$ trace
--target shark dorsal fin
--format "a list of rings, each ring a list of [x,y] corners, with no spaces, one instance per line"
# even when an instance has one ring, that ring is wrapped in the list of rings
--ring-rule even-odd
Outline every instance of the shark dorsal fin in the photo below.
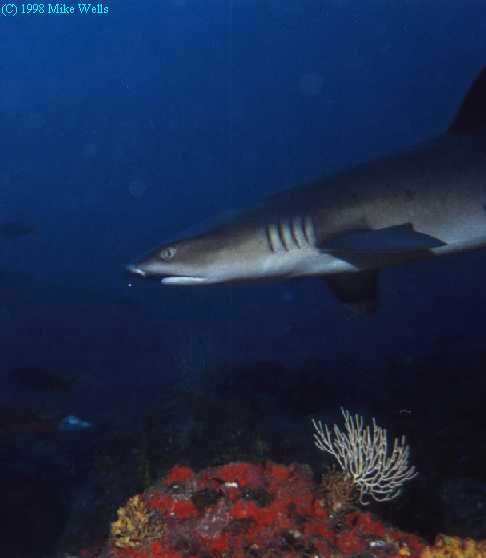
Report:
[[[470,134],[482,131],[486,131],[486,69],[484,67],[468,91],[456,116],[449,127],[449,132],[460,134]]]

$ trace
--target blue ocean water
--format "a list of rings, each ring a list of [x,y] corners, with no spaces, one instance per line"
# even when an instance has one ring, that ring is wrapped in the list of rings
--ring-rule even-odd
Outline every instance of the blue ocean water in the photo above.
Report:
[[[16,1],[2,6],[0,101],[2,164],[0,171],[0,459],[2,492],[10,510],[6,537],[0,537],[0,555],[20,558],[64,556],[105,536],[115,508],[178,461],[200,468],[215,462],[242,458],[310,462],[318,471],[323,458],[313,448],[310,416],[339,422],[341,406],[377,420],[395,434],[406,433],[419,474],[398,504],[378,511],[395,522],[430,539],[439,530],[486,539],[486,515],[485,365],[486,269],[484,252],[477,252],[384,270],[380,277],[381,303],[377,313],[363,317],[338,303],[319,279],[182,288],[130,281],[123,268],[153,247],[222,214],[259,203],[265,196],[372,159],[394,153],[444,132],[454,117],[469,86],[486,63],[486,7],[478,0],[432,2],[371,0],[219,0],[109,1],[91,5],[95,12],[84,13],[77,2],[29,4]],[[79,429],[58,428],[68,416],[81,420]]]

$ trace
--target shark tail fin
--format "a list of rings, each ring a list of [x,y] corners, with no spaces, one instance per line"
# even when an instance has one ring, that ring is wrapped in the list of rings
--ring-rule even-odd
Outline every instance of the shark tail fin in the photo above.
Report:
[[[448,131],[453,133],[464,134],[469,134],[479,132],[482,130],[486,131],[486,66],[479,74],[467,93],[454,119],[449,127]]]

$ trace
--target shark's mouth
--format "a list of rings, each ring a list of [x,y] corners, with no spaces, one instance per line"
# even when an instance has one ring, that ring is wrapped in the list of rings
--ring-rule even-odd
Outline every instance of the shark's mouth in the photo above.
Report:
[[[208,281],[204,277],[192,276],[187,276],[179,275],[181,276],[172,275],[162,276],[159,274],[153,274],[144,270],[136,265],[128,265],[126,269],[132,275],[136,275],[143,278],[160,280],[160,283],[166,285],[200,285]]]
[[[207,283],[208,279],[198,276],[174,275],[165,275],[145,270],[142,265],[139,266],[137,264],[126,266],[126,270],[132,275],[136,275],[144,279],[154,279],[159,280],[161,284],[168,285],[197,285]]]
[[[168,285],[197,285],[205,283],[207,281],[204,277],[190,276],[167,276],[160,280],[161,284]]]

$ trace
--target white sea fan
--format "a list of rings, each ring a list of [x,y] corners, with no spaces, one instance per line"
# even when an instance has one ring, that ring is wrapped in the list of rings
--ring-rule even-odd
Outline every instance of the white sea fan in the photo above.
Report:
[[[405,436],[394,438],[392,450],[388,451],[387,430],[377,425],[373,417],[372,422],[372,428],[368,426],[364,427],[363,418],[357,414],[352,416],[349,411],[341,408],[345,423],[343,432],[336,424],[331,431],[329,427],[313,419],[315,445],[322,451],[329,453],[336,459],[343,472],[350,477],[358,489],[360,496],[360,503],[364,505],[368,504],[370,498],[378,502],[388,501],[398,497],[401,493],[404,483],[414,478],[417,474],[415,467],[409,465],[410,448],[405,442]]]

